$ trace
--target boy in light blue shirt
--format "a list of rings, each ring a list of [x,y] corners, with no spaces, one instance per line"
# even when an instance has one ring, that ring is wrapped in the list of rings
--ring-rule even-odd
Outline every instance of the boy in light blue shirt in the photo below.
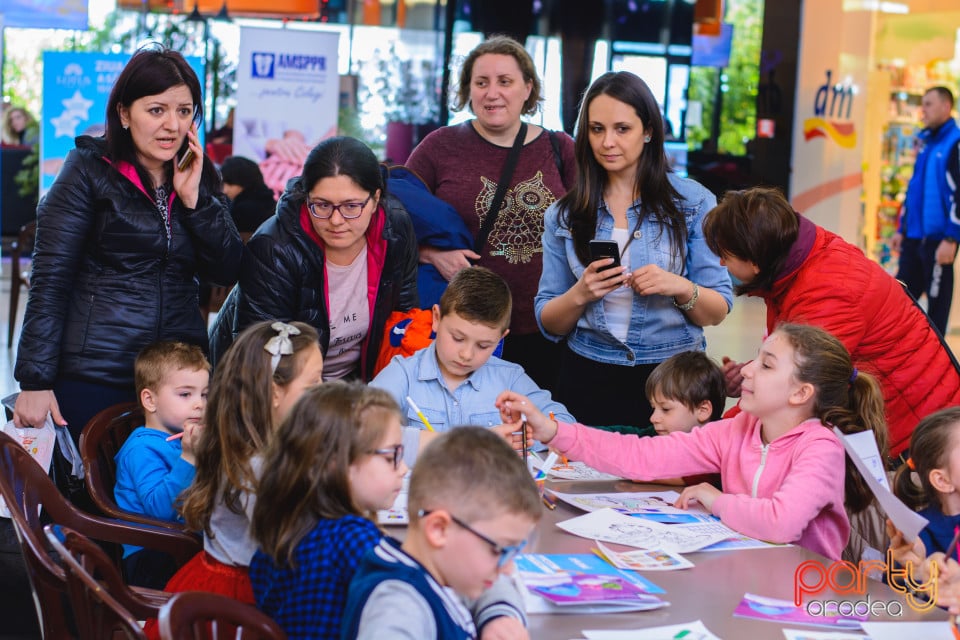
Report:
[[[484,267],[471,267],[459,271],[450,282],[439,303],[433,307],[433,327],[436,337],[433,343],[408,357],[395,356],[370,384],[390,392],[403,409],[408,427],[404,429],[403,440],[407,465],[413,467],[417,453],[431,438],[416,408],[420,409],[432,428],[439,433],[464,425],[501,427],[500,415],[494,404],[498,394],[508,389],[524,394],[545,414],[553,413],[557,419],[565,421],[571,416],[563,405],[552,400],[550,393],[539,388],[520,366],[492,355],[500,340],[508,335],[512,304],[510,289],[500,276]]]

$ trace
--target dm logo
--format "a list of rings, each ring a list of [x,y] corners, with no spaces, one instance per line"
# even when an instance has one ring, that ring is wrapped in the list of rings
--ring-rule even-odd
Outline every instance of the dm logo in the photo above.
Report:
[[[252,53],[252,78],[274,78],[275,55],[271,53],[259,52]]]
[[[831,139],[841,147],[848,149],[854,149],[857,141],[854,123],[849,120],[854,97],[854,87],[849,84],[842,85],[838,83],[831,86],[832,70],[826,70],[826,82],[818,89],[814,102],[814,117],[805,119],[803,127],[805,141],[820,137]]]

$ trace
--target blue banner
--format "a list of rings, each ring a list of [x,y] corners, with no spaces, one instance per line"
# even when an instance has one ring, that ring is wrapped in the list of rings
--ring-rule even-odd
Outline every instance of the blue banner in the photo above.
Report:
[[[56,29],[86,30],[88,26],[88,0],[3,0],[0,10],[4,17],[4,27]]]
[[[43,53],[43,99],[41,141],[41,195],[50,188],[67,154],[75,145],[75,137],[82,135],[100,136],[104,133],[107,104],[114,82],[130,58],[130,54],[113,54],[94,52],[48,52]],[[187,57],[188,62],[201,80],[203,87],[204,69],[203,58]]]

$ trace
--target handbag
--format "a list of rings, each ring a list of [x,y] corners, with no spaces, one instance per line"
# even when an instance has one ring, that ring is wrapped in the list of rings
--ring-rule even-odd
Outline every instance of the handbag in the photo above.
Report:
[[[508,187],[514,173],[524,141],[526,137],[527,127],[526,123],[521,122],[520,128],[505,162],[493,200],[485,218],[481,224],[475,244],[474,250],[477,254],[481,254],[495,223]]]

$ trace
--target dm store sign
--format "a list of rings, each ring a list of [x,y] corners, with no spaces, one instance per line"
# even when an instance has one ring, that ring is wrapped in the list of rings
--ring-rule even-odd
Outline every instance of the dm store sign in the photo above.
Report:
[[[848,82],[832,84],[832,70],[826,70],[826,82],[819,87],[814,99],[814,117],[808,118],[803,123],[804,137],[807,142],[815,138],[827,138],[843,148],[852,149],[856,147],[857,140],[854,122],[850,121],[852,107],[856,91],[854,86]]]

